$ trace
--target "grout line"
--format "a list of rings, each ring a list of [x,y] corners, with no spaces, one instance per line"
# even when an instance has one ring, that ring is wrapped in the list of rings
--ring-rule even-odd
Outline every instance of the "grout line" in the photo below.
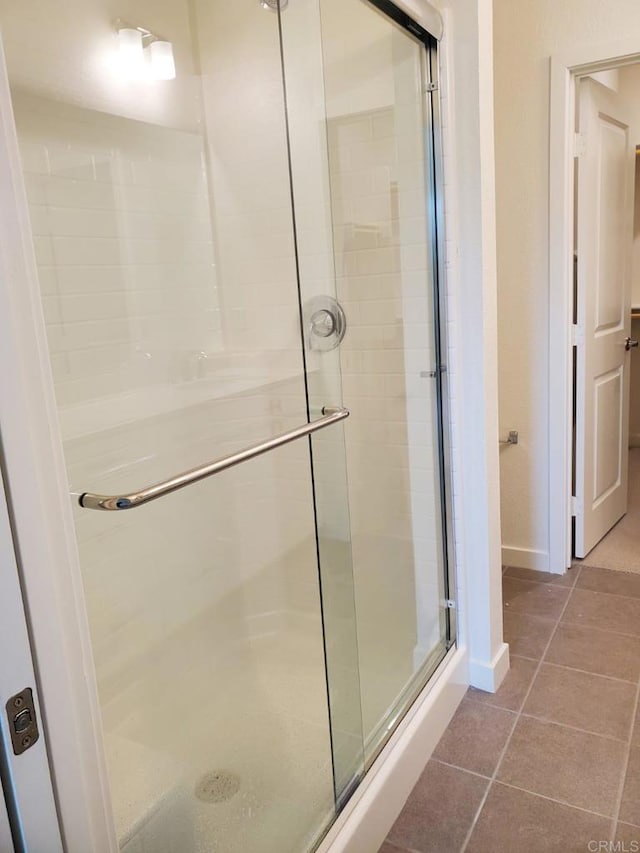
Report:
[[[605,734],[591,730],[582,728],[550,718],[524,711],[525,698],[517,709],[509,708],[479,699],[472,695],[465,695],[463,702],[469,702],[520,716],[574,731],[580,733],[627,745],[629,741],[625,738]],[[622,682],[620,683],[631,684],[628,682]],[[482,776],[485,774],[476,774]]]
[[[620,812],[631,752],[633,735],[640,698],[640,680],[638,680],[630,728],[621,770],[621,777],[612,820],[611,833],[613,838],[615,834]]]
[[[555,624],[555,619],[551,617],[545,616],[539,616],[539,615],[520,610],[515,610],[511,607],[506,604],[503,608],[503,613],[509,615],[514,614],[518,616],[523,616],[529,619],[546,622],[550,622]]]
[[[547,578],[522,577],[517,574],[511,574],[510,570],[518,571],[511,567],[506,567],[503,572],[503,576],[512,580],[518,580],[527,583],[537,583],[571,590],[575,587],[579,573],[579,569],[572,569],[567,571],[571,573],[571,583],[564,583],[546,579]],[[564,576],[553,573],[540,571],[540,574],[559,578]],[[528,570],[534,572],[538,570]]]
[[[632,601],[640,602],[640,596],[636,595],[626,595],[618,593],[614,593],[591,589],[587,587],[574,587],[571,589],[579,589],[579,591],[620,599],[620,598]]]
[[[578,565],[582,568],[586,568],[592,570],[608,572],[610,574],[621,574],[630,577],[640,577],[640,572],[629,569],[621,569],[587,563],[586,560],[588,558],[583,558]]]
[[[605,819],[611,820],[611,815],[605,814],[582,807],[576,805],[567,801],[560,800],[522,787],[514,784],[505,782],[501,780],[495,780],[495,784],[499,785],[523,792],[535,797],[552,802],[556,804]]]
[[[545,580],[537,580],[524,578],[517,576],[505,574],[504,577],[505,580],[512,580],[531,585],[542,585],[554,588],[572,591],[575,587],[577,580],[570,584],[563,584]]]
[[[520,791],[539,798],[582,812],[606,819],[611,819],[611,815],[605,814],[589,809],[546,795],[531,790],[515,784],[496,779],[494,783],[508,788]],[[439,759],[430,759],[430,760],[467,774],[480,778],[488,782],[492,781],[490,777],[469,770],[458,765],[443,761]]]
[[[640,829],[640,826],[636,824],[631,823],[627,821],[622,821],[618,820],[618,825],[621,825],[630,827],[636,829]]]
[[[541,659],[538,657],[532,657],[520,654],[510,653],[510,661],[515,659],[518,660],[523,660],[536,663]]]
[[[577,622],[564,618],[561,624],[565,625],[579,627],[590,632],[594,632],[608,634],[618,637],[622,636],[638,640],[640,640],[640,634],[636,634],[624,633],[611,628],[597,627],[584,622]],[[625,599],[628,600],[636,600],[640,601],[640,599]],[[537,619],[541,617],[533,617]]]
[[[611,634],[617,637],[623,637],[638,640],[640,639],[640,633],[638,634],[626,633],[592,625],[586,622],[580,622],[569,620],[563,620],[562,625],[569,625],[601,632]],[[622,596],[614,596],[626,600],[630,600],[630,599]],[[594,593],[597,595],[607,595],[603,593]],[[631,599],[632,600],[637,600],[640,604],[640,599]]]
[[[419,851],[415,851],[410,848],[407,848],[403,846],[401,847],[390,841],[389,841],[387,837],[383,843],[392,848],[393,851],[397,851],[397,853],[419,853]]]
[[[557,631],[562,617],[572,596],[572,592],[575,587],[574,583],[555,622],[554,628],[547,642],[527,690],[520,705],[520,709],[515,715],[514,721],[504,746],[500,753],[492,776],[469,829],[459,853],[465,853],[471,837],[479,819],[504,758],[512,740],[514,732],[521,715],[521,711],[528,699],[547,652]],[[576,577],[576,582],[581,572],[578,570]]]
[[[590,730],[581,728],[549,718],[521,711],[519,716],[567,729],[580,733],[602,738],[607,740],[626,745],[629,743],[627,739],[604,734]]]
[[[547,666],[554,667],[560,669],[572,671],[592,676],[598,678],[604,679],[631,685],[637,685],[639,679],[626,679],[595,672],[563,664],[559,664],[545,659],[543,662]]]
[[[491,777],[481,773],[473,771],[450,762],[447,762],[436,758],[432,758],[429,760],[451,768],[462,771],[470,775],[472,775],[485,780],[490,783]]]

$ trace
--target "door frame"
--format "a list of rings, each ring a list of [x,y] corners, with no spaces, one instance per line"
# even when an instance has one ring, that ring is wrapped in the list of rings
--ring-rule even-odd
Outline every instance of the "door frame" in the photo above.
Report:
[[[572,329],[573,323],[574,185],[574,156],[576,81],[588,74],[622,67],[640,62],[640,40],[634,38],[582,49],[570,56],[551,56],[550,61],[549,229],[549,333],[548,466],[549,572],[563,574],[572,564],[573,393],[574,378]]]

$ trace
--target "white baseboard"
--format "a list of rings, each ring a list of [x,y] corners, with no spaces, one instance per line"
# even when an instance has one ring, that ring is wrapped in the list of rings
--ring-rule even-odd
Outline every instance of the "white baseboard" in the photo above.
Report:
[[[471,685],[479,689],[489,692],[495,692],[503,681],[509,669],[510,664],[509,659],[509,646],[503,643],[491,662],[486,662],[470,660],[469,665],[469,681]]]
[[[365,777],[363,782],[318,849],[318,853],[370,853],[379,849],[402,809],[407,799],[466,691],[468,682],[468,663],[466,649],[451,650],[439,671],[425,688]]]
[[[502,546],[502,561],[503,565],[542,571],[549,571],[550,562],[548,552],[531,549]]]

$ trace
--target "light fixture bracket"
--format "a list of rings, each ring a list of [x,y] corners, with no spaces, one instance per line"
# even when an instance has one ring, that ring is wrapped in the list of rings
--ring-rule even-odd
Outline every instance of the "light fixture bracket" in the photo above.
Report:
[[[116,31],[124,29],[133,29],[140,33],[142,38],[143,47],[146,47],[154,41],[167,41],[169,40],[143,27],[131,23],[121,18],[117,18],[114,23],[114,27]]]

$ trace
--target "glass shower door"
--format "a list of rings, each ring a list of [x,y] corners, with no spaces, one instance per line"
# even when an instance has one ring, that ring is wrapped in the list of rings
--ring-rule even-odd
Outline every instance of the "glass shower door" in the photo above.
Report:
[[[311,394],[301,330],[278,17],[257,0],[169,0],[161,4],[122,3],[113,21],[114,3],[4,1],[2,5],[3,33],[61,435],[71,488],[80,567],[93,648],[118,846],[127,853],[268,853],[311,849],[363,769],[363,748],[343,429],[323,408],[340,405],[329,387]],[[306,434],[241,462],[175,491],[176,476],[329,416],[312,453]]]
[[[390,3],[360,0],[296,0],[280,7],[291,152],[293,189],[310,399],[349,404],[351,416],[345,428],[350,528],[357,622],[359,676],[367,763],[371,762],[455,640],[448,566],[449,485],[446,472],[446,358],[443,331],[444,307],[438,265],[441,193],[438,141],[437,42]],[[320,523],[328,501],[323,501],[330,467],[322,465],[316,475]],[[333,438],[325,432],[312,440],[319,453]],[[320,544],[331,548],[331,533]]]

